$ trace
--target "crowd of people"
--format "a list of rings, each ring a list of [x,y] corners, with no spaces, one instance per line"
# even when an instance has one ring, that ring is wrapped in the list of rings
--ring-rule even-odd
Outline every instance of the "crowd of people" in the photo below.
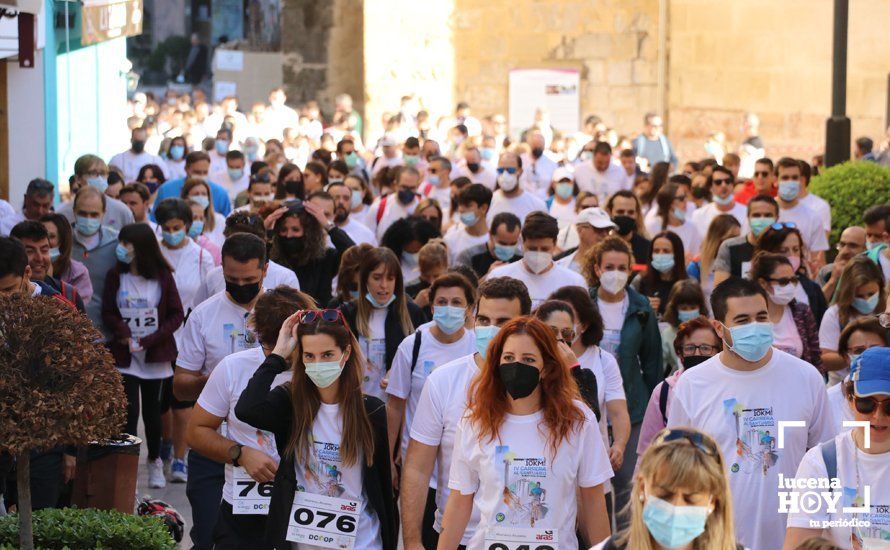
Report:
[[[890,542],[890,200],[864,211],[861,225],[844,228],[834,251],[829,250],[831,207],[807,188],[818,167],[800,159],[766,157],[754,114],[747,116],[743,153],[680,163],[657,115],[648,114],[638,137],[622,137],[591,115],[581,132],[565,136],[552,127],[543,109],[522,136],[507,136],[504,117],[475,118],[465,102],[434,124],[410,95],[384,122],[385,134],[363,144],[363,120],[344,94],[327,123],[314,102],[292,110],[280,89],[242,113],[234,97],[212,106],[201,93],[134,98],[131,147],[106,161],[95,154],[79,157],[66,187],[40,178],[29,182],[21,211],[0,201],[0,292],[53,297],[90,317],[123,377],[128,434],[144,425],[149,488],[183,482],[191,506],[190,535],[194,548],[524,548],[734,549],[879,548]],[[66,447],[36,452],[30,465],[35,508],[55,507],[76,466]],[[797,505],[794,480],[836,480],[824,507]],[[13,474],[5,471],[4,502],[12,510],[17,499]]]

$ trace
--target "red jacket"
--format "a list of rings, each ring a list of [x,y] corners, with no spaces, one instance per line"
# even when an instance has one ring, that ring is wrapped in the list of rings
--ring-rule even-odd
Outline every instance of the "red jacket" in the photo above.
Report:
[[[159,273],[158,278],[161,290],[161,297],[158,307],[158,331],[140,339],[140,343],[146,351],[146,362],[172,362],[177,357],[177,349],[173,334],[182,324],[184,317],[184,312],[172,273],[164,268]],[[117,366],[125,368],[130,365],[131,357],[128,345],[119,341],[131,337],[130,328],[121,316],[117,303],[117,294],[120,287],[120,272],[117,266],[108,271],[103,294],[102,311],[103,322],[114,336],[108,344]]]

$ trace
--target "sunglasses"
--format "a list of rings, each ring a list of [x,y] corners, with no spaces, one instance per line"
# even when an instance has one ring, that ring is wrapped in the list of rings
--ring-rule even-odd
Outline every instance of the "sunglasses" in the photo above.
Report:
[[[715,457],[719,456],[716,446],[704,438],[703,434],[680,429],[675,429],[667,430],[662,431],[660,436],[656,439],[658,444],[663,444],[681,440],[685,440],[689,442],[695,447],[704,453],[709,456]]]
[[[517,172],[517,168],[511,167],[506,168],[502,167],[498,167],[500,168],[497,168],[497,173],[500,174],[504,173],[506,171],[507,173],[514,174]]]
[[[854,404],[855,408],[860,414],[871,415],[878,407],[880,404],[883,414],[886,416],[890,416],[890,400],[879,400],[873,397],[858,397],[854,397]]]
[[[575,332],[573,329],[569,328],[560,329],[553,326],[549,326],[552,333],[553,333],[557,340],[563,340],[567,342],[573,342],[575,338]]]
[[[726,179],[713,179],[712,184],[716,186],[721,185],[727,185],[731,184],[731,180],[728,178],[724,178]]]
[[[771,282],[779,284],[780,286],[784,286],[790,284],[795,284],[795,285],[799,283],[799,277],[795,276],[791,276],[793,277],[773,278],[766,279]]]
[[[302,325],[310,325],[321,321],[329,323],[339,323],[345,326],[346,322],[340,310],[336,309],[326,309],[322,310],[302,310],[297,312],[298,318],[298,322]]]
[[[798,226],[793,222],[776,222],[769,226],[774,230],[780,230],[784,228],[794,229]]]

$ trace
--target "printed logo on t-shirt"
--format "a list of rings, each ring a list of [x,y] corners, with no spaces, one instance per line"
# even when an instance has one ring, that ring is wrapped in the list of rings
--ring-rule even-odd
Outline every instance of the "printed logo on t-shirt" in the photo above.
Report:
[[[502,502],[507,508],[494,516],[497,522],[516,527],[535,527],[536,523],[546,517],[549,511],[546,501],[547,490],[544,482],[547,478],[547,459],[543,457],[518,457],[506,444],[495,448],[495,464],[503,464],[504,485]]]
[[[851,529],[851,543],[854,550],[877,548],[890,548],[890,504],[872,504],[868,512],[858,517],[859,521]],[[849,506],[863,506],[863,500],[858,494]],[[847,488],[845,488],[845,503],[847,498]],[[854,488],[853,493],[857,493]]]
[[[258,342],[254,332],[243,327],[237,327],[232,323],[225,323],[223,326],[223,340],[228,343],[230,352],[233,353],[251,348],[256,346]]]
[[[724,413],[732,416],[736,431],[736,453],[730,469],[732,473],[739,473],[752,474],[758,471],[765,477],[769,469],[777,463],[778,459],[776,440],[777,429],[772,407],[764,408],[747,408],[735,398],[731,398],[724,401]]]
[[[310,444],[311,454],[309,462],[305,467],[304,476],[309,487],[297,487],[297,491],[305,491],[330,497],[338,497],[346,491],[342,481],[342,476],[340,452],[340,445],[335,443],[329,443],[315,440],[314,436],[310,436]]]

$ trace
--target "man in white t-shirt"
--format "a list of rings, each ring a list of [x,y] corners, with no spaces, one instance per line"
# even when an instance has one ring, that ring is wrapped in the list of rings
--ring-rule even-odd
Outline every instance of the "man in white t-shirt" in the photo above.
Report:
[[[488,279],[478,287],[479,300],[475,317],[475,331],[476,352],[435,368],[429,375],[421,393],[410,429],[410,440],[402,471],[401,490],[401,511],[404,548],[410,550],[435,547],[442,528],[441,523],[449,493],[448,484],[454,438],[458,423],[465,412],[467,391],[471,381],[482,365],[488,345],[502,325],[514,318],[531,313],[531,303],[526,287],[521,281],[507,277]],[[434,498],[436,506],[434,526],[422,525],[427,498]],[[465,546],[474,533],[479,517],[479,510],[474,505],[471,518],[461,542]],[[437,482],[436,492],[429,490],[429,483],[435,471]]]
[[[597,142],[593,144],[586,144],[583,151],[592,151],[593,157],[590,162],[581,162],[575,168],[575,181],[581,191],[586,191],[597,195],[601,204],[605,203],[606,199],[617,191],[623,189],[627,189],[627,176],[621,164],[613,159],[611,146],[606,142]]]
[[[780,207],[779,222],[793,222],[802,235],[804,245],[810,253],[810,267],[817,271],[824,263],[824,254],[828,247],[828,241],[823,225],[816,213],[802,204],[800,200],[801,184],[801,172],[799,163],[794,159],[785,156],[778,161],[775,168],[776,180],[774,184],[778,189],[777,200]]]
[[[553,254],[556,249],[556,241],[559,230],[556,219],[545,213],[533,213],[526,218],[522,228],[523,249],[524,253],[522,260],[493,269],[488,276],[492,278],[507,276],[520,280],[526,284],[534,308],[547,299],[552,292],[564,286],[587,286],[585,279],[578,273],[553,262]]]
[[[454,264],[458,256],[467,249],[488,242],[488,225],[486,215],[490,207],[492,192],[482,184],[474,183],[463,188],[459,193],[458,204],[460,223],[452,226],[443,239],[447,247],[449,256],[449,263]]]
[[[474,146],[472,147],[467,147],[464,152],[464,159],[458,163],[458,175],[469,178],[472,183],[480,183],[492,190],[494,190],[497,178],[495,171],[482,161],[481,152]]]
[[[145,151],[145,147],[147,139],[147,131],[141,127],[137,127],[132,130],[131,137],[131,149],[117,154],[110,159],[109,164],[117,167],[123,172],[125,184],[136,181],[140,170],[144,166],[148,164],[153,164],[157,166],[165,172],[165,176],[170,177],[166,172],[166,164],[159,156],[151,154]]]
[[[378,242],[373,232],[364,224],[355,220],[350,216],[352,204],[352,190],[343,182],[330,183],[327,190],[334,202],[334,215],[333,219],[334,223],[348,235],[356,245],[366,243],[376,247]]]
[[[430,158],[428,167],[426,171],[426,181],[420,186],[420,194],[425,197],[437,200],[443,212],[443,219],[449,219],[451,215],[450,209],[451,205],[451,178],[452,164],[447,158],[439,156],[435,156]]]
[[[418,193],[420,182],[420,174],[414,167],[404,167],[399,172],[395,193],[376,198],[368,210],[366,225],[373,230],[378,241],[382,240],[383,235],[388,228],[397,220],[413,215],[415,209],[420,200]]]
[[[523,156],[523,164],[526,168],[523,172],[523,179],[522,184],[526,190],[542,198],[547,198],[550,184],[554,177],[554,172],[558,167],[558,163],[551,158],[545,148],[545,140],[540,131],[528,133],[526,140],[531,150],[529,154]]]
[[[244,154],[240,151],[231,150],[226,153],[226,164],[224,168],[211,173],[210,177],[212,181],[217,183],[226,189],[233,203],[238,194],[248,189],[250,175],[246,168],[246,159]]]
[[[381,139],[379,143],[383,153],[383,155],[376,158],[372,161],[371,174],[372,179],[381,170],[386,167],[402,166],[404,163],[402,158],[398,155],[396,138],[386,133]]]
[[[210,297],[195,308],[187,320],[183,331],[173,379],[173,395],[180,401],[186,402],[197,399],[214,367],[228,355],[259,346],[255,334],[248,326],[248,318],[261,293],[263,279],[266,272],[266,244],[256,235],[241,233],[228,238],[222,248],[222,265],[226,283],[226,291]],[[212,536],[224,482],[224,465],[194,451],[189,453],[187,470],[182,463],[182,457],[175,456],[171,470],[174,481],[187,479],[187,493],[192,509],[193,526],[190,532],[193,541],[198,548],[212,548]]]
[[[742,227],[742,234],[746,233],[747,227],[747,209],[742,205],[735,202],[733,193],[734,185],[734,179],[731,172],[723,166],[716,166],[708,179],[706,186],[711,191],[712,201],[693,212],[692,221],[698,231],[699,235],[704,239],[707,235],[709,227],[714,218],[723,214],[731,214],[738,220]]]
[[[235,406],[251,378],[275,348],[281,326],[293,312],[310,307],[311,299],[298,291],[290,289],[272,289],[260,296],[255,305],[253,324],[260,346],[244,350],[225,357],[212,371],[199,397],[190,419],[188,440],[193,449],[208,459],[225,464],[225,482],[222,488],[222,499],[217,508],[218,513],[213,543],[218,547],[248,547],[263,538],[270,497],[263,487],[272,487],[279,460],[274,434],[257,429],[241,421],[235,414]],[[291,372],[285,371],[275,377],[272,386],[276,386],[291,380]],[[224,421],[227,426],[223,435],[219,429]],[[272,359],[283,362],[280,355]]]
[[[807,449],[834,436],[833,419],[828,406],[824,383],[818,371],[806,362],[771,347],[773,336],[765,291],[754,282],[744,279],[730,279],[714,288],[711,298],[715,329],[724,342],[724,351],[683,375],[674,387],[668,427],[690,426],[708,433],[718,442],[725,460],[732,495],[737,539],[743,546],[757,549],[780,548],[785,534],[786,514],[780,514],[780,476],[792,479]],[[789,427],[788,422],[803,424]]]
[[[490,225],[495,215],[502,212],[510,212],[516,215],[522,221],[530,213],[536,211],[547,212],[546,203],[540,198],[525,191],[519,183],[523,173],[522,162],[518,154],[507,152],[501,155],[498,162],[497,174],[497,184],[498,188],[494,193],[491,205],[487,215],[487,220]]]
[[[831,207],[826,200],[809,192],[808,187],[811,179],[812,171],[810,165],[806,161],[798,160],[801,170],[801,189],[799,197],[801,203],[816,213],[825,233],[829,234],[831,230]]]
[[[226,171],[226,155],[229,151],[233,142],[233,135],[231,130],[227,127],[222,127],[217,131],[214,145],[214,149],[208,152],[210,159],[210,168],[209,173],[212,174]]]

